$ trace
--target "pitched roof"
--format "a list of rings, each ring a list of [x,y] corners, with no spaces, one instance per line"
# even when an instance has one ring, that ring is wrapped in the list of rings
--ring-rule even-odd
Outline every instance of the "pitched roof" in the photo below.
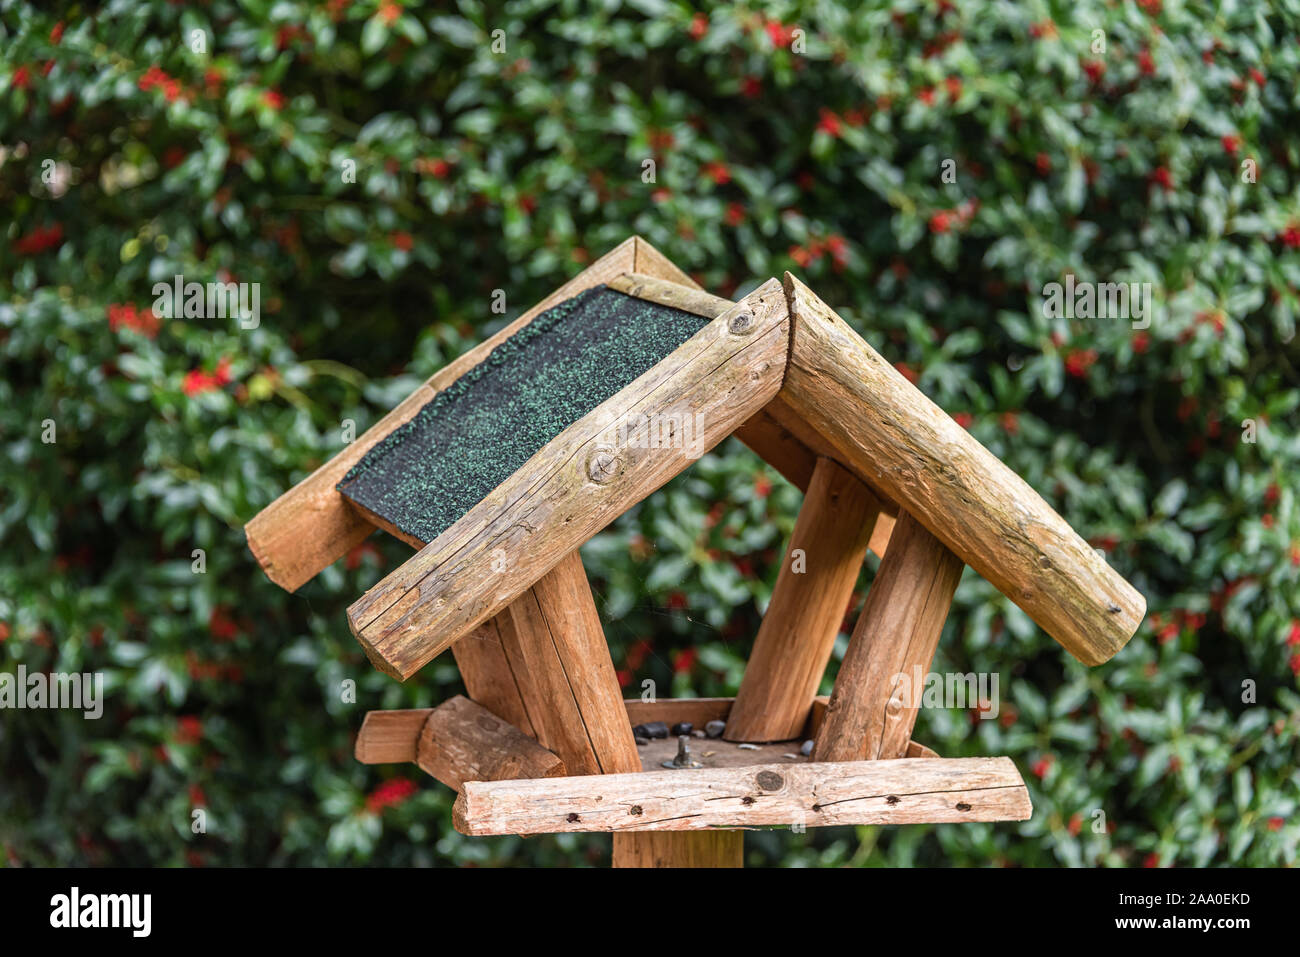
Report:
[[[798,279],[770,280],[736,304],[703,293],[643,241],[633,238],[487,342],[441,372],[358,441],[248,523],[249,544],[272,578],[293,589],[378,524],[423,548],[349,607],[349,624],[377,668],[403,679],[521,595],[571,551],[690,465],[699,452],[736,433],[802,487],[816,455],[832,459],[915,519],[1016,603],[1077,658],[1092,665],[1111,657],[1138,628],[1146,602],[1030,488],[902,376]],[[693,449],[627,442],[627,422],[647,416],[700,424]]]

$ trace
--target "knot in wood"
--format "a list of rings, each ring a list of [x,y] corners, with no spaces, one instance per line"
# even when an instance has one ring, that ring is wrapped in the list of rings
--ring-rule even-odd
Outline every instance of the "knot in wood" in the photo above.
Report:
[[[768,791],[775,791],[781,789],[784,784],[784,780],[782,776],[776,772],[764,770],[757,773],[756,778],[756,783],[761,790]]]
[[[486,716],[480,715],[477,719],[477,725],[483,730],[489,732],[496,732],[499,726],[497,721]]]
[[[728,321],[728,329],[731,334],[741,336],[750,334],[756,326],[756,320],[752,312],[746,309],[735,313]]]
[[[587,464],[587,473],[590,480],[598,484],[603,484],[608,482],[616,476],[618,469],[618,459],[613,453],[604,448],[593,453]]]

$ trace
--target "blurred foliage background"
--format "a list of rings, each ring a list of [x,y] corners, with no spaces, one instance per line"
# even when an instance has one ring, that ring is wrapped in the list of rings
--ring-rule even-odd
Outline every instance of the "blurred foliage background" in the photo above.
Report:
[[[1039,491],[1149,598],[1150,616],[1135,640],[1107,666],[1085,670],[973,572],[964,577],[935,668],[1001,674],[999,718],[923,710],[915,736],[947,756],[1010,754],[1028,779],[1036,814],[1023,825],[753,833],[746,840],[751,865],[1276,865],[1296,862],[1300,651],[1300,376],[1295,324],[1300,263],[1300,9],[1295,2],[776,2],[703,10],[668,0],[417,4],[386,0],[39,3],[0,0],[0,445],[0,667],[103,672],[108,702],[98,722],[69,711],[0,712],[0,859],[12,865],[588,864],[609,860],[601,838],[464,839],[450,825],[451,792],[407,766],[361,767],[350,748],[366,709],[429,706],[460,690],[449,655],[403,686],[371,670],[347,629],[344,607],[407,554],[378,534],[293,596],[266,581],[245,547],[241,524],[342,446],[346,419],[362,431],[426,377],[635,231],[717,293],[736,295],[794,269],[923,389]],[[663,695],[733,695],[799,504],[799,493],[732,440],[583,549],[627,693],[651,678]],[[1070,272],[1080,281],[1153,282],[1161,310],[1146,331],[1121,320],[1045,319],[1040,290]],[[154,316],[152,284],[174,277],[261,283],[261,325]],[[208,833],[191,834],[192,809],[207,809]],[[490,312],[496,288],[507,291],[508,316]],[[340,701],[343,680],[357,681],[356,704]]]

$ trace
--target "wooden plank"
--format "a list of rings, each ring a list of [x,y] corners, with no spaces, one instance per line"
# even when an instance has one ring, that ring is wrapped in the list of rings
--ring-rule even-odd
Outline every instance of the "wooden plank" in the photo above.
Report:
[[[643,238],[634,236],[634,262],[633,271],[640,274],[669,281],[695,289],[703,289],[700,285]]]
[[[896,523],[896,516],[881,511],[877,517],[868,546],[869,550],[881,558],[885,556],[889,541]]]
[[[694,727],[702,730],[708,722],[715,720],[726,720],[735,699],[729,698],[695,698],[663,699],[647,702],[636,699],[625,699],[624,703],[629,721],[632,725],[662,721],[670,726],[680,722],[690,722]]]
[[[515,636],[529,682],[544,705],[531,714],[540,742],[559,755],[572,774],[594,774],[640,770],[640,762],[599,617],[578,553],[571,552],[511,607]]]
[[[928,671],[964,566],[960,560],[906,512],[897,523],[890,548],[869,591],[835,681],[827,712],[817,737],[814,755],[820,761],[876,760],[904,756],[919,706],[920,689],[900,697],[899,679],[908,680],[914,667]]]
[[[774,280],[759,288],[630,385],[564,431],[441,536],[359,598],[348,610],[349,625],[377,668],[403,681],[455,641],[509,604],[562,559],[617,517],[692,464],[692,449],[648,448],[626,440],[626,422],[633,416],[696,417],[700,425],[695,451],[711,449],[770,400],[780,386],[788,345],[788,323],[784,293]],[[493,569],[498,549],[509,557],[504,570]]]
[[[937,758],[698,769],[529,780],[466,783],[455,804],[452,817],[458,830],[468,835],[705,830],[717,827],[871,825],[984,822],[1029,819],[1032,808],[1023,780],[1009,758]]]
[[[357,761],[364,764],[411,762],[416,761],[417,745],[420,732],[433,709],[401,709],[403,710],[371,711],[366,714],[354,747],[354,756]]]
[[[638,244],[649,246],[635,237],[629,238],[507,326],[439,371],[352,443],[257,514],[245,527],[249,548],[271,581],[292,592],[363,540],[372,530],[372,525],[348,505],[335,486],[374,445],[408,420],[439,392],[445,390],[498,345],[548,308],[634,268]]]
[[[718,829],[709,831],[656,831],[640,833],[614,833],[612,866],[616,868],[700,868],[704,867],[743,868],[743,831]]]
[[[507,779],[525,779],[562,776],[567,772],[560,758],[519,729],[468,698],[456,695],[432,710],[419,735],[416,762],[421,769],[452,789],[460,790],[465,782]]]
[[[609,288],[656,304],[681,310],[712,320],[732,308],[735,304],[730,300],[715,296],[697,287],[686,286],[663,279],[636,273],[630,273],[608,280]]]
[[[1113,569],[1028,485],[908,381],[801,282],[787,272],[786,283],[793,325],[791,356],[780,398],[836,450],[838,459],[865,473],[869,485],[896,501],[951,550],[1018,605],[1080,661],[1093,666],[1112,657],[1137,630],[1145,611],[1145,599]]]
[[[794,738],[805,725],[854,590],[881,504],[866,486],[830,459],[820,458],[793,531],[723,736],[732,741],[781,741]]]

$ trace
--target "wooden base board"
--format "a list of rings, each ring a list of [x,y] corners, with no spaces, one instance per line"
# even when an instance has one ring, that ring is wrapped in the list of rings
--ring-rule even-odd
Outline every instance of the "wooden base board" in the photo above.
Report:
[[[452,811],[456,829],[471,836],[581,832],[638,833],[652,831],[704,831],[758,827],[802,827],[1015,821],[1028,819],[1033,809],[1023,779],[1009,757],[794,763],[649,771],[638,773],[465,783]]]

